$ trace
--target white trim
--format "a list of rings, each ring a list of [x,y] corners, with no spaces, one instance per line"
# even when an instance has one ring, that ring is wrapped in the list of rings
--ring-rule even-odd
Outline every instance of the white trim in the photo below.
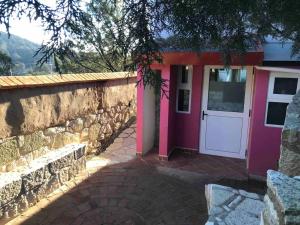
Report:
[[[181,83],[181,78],[182,70],[183,66],[178,67],[177,74],[176,73],[177,79],[176,98],[176,113],[189,114],[191,113],[191,108],[192,100],[191,102],[192,96],[192,89],[193,71],[193,66],[191,65],[187,65],[188,69],[188,81],[185,85],[185,83]],[[182,111],[178,110],[178,104],[179,90],[189,90],[189,107],[188,111]]]
[[[256,69],[261,70],[265,70],[275,72],[293,73],[300,74],[300,69],[292,69],[288,68],[276,67],[271,67],[259,66],[255,66]]]
[[[291,102],[294,95],[276,94],[273,93],[274,89],[275,79],[278,78],[298,78],[296,92],[300,89],[300,70],[298,70],[298,74],[293,74],[285,72],[272,71],[270,74],[269,79],[268,87],[268,91],[266,103],[265,117],[264,120],[264,126],[268,127],[283,128],[284,125],[268,124],[267,122],[268,108],[269,102],[285,103],[289,103]]]
[[[252,94],[251,94],[253,79],[253,67],[249,66],[244,67],[238,66],[233,66],[229,69],[240,69],[245,68],[247,71],[247,76],[245,92],[244,109],[244,113],[232,112],[212,111],[214,116],[220,115],[218,116],[226,114],[231,117],[237,116],[243,119],[242,136],[241,144],[241,148],[239,153],[206,150],[205,145],[206,123],[206,117],[202,120],[202,111],[209,112],[209,110],[207,110],[208,100],[209,76],[209,69],[220,69],[225,67],[223,66],[206,65],[204,68],[203,92],[202,93],[202,107],[200,120],[201,122],[201,131],[199,136],[200,143],[199,148],[199,152],[205,154],[209,154],[237,158],[245,159],[245,155],[248,144],[249,132],[250,119],[249,118],[249,111],[251,107],[251,102]]]

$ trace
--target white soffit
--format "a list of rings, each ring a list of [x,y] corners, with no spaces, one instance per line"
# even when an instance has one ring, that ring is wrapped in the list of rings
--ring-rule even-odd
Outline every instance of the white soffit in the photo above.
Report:
[[[260,70],[264,70],[276,72],[280,72],[291,73],[300,74],[300,69],[282,68],[284,67],[275,67],[259,66],[255,66],[256,69]]]

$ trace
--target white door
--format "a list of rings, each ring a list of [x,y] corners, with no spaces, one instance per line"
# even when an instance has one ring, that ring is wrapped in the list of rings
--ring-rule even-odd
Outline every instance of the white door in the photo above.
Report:
[[[247,146],[248,131],[251,94],[251,87],[253,75],[252,72],[252,67],[231,67],[231,69],[225,69],[221,67],[211,66],[205,66],[204,76],[202,105],[201,122],[200,145],[200,153],[237,158],[245,158],[245,153]]]

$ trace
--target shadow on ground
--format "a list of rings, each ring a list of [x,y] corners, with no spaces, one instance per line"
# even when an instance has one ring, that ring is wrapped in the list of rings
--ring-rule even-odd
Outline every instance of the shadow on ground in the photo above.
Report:
[[[205,184],[212,183],[224,184],[232,187],[260,193],[264,193],[264,184],[248,183],[245,161],[212,156],[196,155],[180,151],[174,152],[170,161],[166,162],[158,160],[157,152],[151,152],[142,159],[135,158],[135,124],[130,127],[122,132],[110,147],[103,153],[88,160],[87,165],[87,171],[82,175],[77,176],[74,180],[68,182],[58,190],[13,220],[8,224],[43,225],[159,225],[202,225],[208,220],[205,193]]]
[[[162,224],[175,225],[181,225],[204,224],[207,219],[207,214],[206,203],[204,193],[204,186],[200,188],[171,176],[165,175],[158,172],[154,167],[146,165],[142,160],[135,159],[129,162],[108,166],[95,173],[85,180],[50,204],[40,210],[22,223],[30,225],[37,224],[41,225],[52,224],[58,225],[63,224],[106,225],[111,224],[146,225],[158,225]]]

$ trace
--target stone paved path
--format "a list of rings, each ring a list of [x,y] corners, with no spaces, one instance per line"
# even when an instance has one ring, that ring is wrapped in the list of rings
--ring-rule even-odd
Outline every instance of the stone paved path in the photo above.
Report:
[[[217,170],[211,169],[212,165],[198,167],[201,161],[193,161],[200,156],[185,154],[181,157],[175,154],[174,161],[166,162],[158,161],[155,152],[142,159],[135,158],[135,124],[122,133],[106,151],[98,156],[90,158],[87,162],[87,171],[77,176],[75,180],[69,182],[27,211],[7,224],[52,225],[108,225],[112,224],[129,225],[198,225],[205,224],[207,217],[207,209],[204,191],[204,184],[216,179]],[[244,162],[234,161],[232,168],[224,169],[224,159],[213,158],[214,168],[219,168],[219,174],[223,171],[225,176],[236,176],[245,177]],[[210,169],[213,174],[209,174]]]

